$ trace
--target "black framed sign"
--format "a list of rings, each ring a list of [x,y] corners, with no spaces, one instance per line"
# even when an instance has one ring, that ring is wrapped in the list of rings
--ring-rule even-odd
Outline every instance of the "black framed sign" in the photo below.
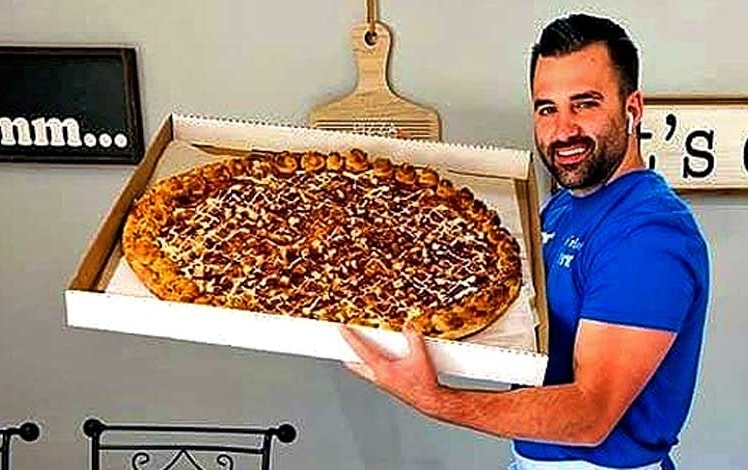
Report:
[[[75,163],[104,163],[137,164],[145,151],[135,48],[121,47],[54,47],[0,46],[0,157],[0,161]]]
[[[646,164],[664,175],[674,189],[684,191],[701,191],[705,190],[734,191],[748,190],[748,97],[708,96],[655,96],[645,99],[645,107],[640,132],[641,152]]]

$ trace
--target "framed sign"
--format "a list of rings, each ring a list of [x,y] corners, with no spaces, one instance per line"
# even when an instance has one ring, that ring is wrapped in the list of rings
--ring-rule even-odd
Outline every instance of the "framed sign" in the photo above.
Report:
[[[71,163],[103,163],[136,164],[142,157],[144,149],[143,129],[135,50],[131,48],[97,47],[46,47],[0,46],[0,161],[21,161]]]
[[[676,190],[686,191],[693,190],[748,190],[748,97],[652,97],[645,100],[645,107],[640,130],[641,152],[646,164],[662,173]]]

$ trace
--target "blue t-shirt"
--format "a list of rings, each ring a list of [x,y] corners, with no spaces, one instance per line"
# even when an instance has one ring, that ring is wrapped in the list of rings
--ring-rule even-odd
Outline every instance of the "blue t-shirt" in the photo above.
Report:
[[[619,467],[642,466],[663,460],[670,468],[669,452],[675,444],[690,409],[698,371],[706,314],[709,302],[710,268],[707,244],[689,208],[670,188],[660,175],[650,170],[640,170],[623,175],[601,189],[587,196],[576,197],[566,190],[553,195],[541,212],[543,239],[543,252],[547,278],[549,315],[549,359],[545,385],[573,383],[573,354],[577,328],[581,318],[604,322],[677,332],[675,342],[656,372],[605,441],[596,447],[568,446],[515,440],[515,449],[520,455],[537,460],[585,460],[602,466]]]

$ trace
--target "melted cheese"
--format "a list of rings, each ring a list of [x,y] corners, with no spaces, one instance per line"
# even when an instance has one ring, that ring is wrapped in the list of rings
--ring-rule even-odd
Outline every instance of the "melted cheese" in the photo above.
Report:
[[[445,205],[425,206],[423,201],[433,194],[433,190],[423,189],[405,192],[392,186],[377,183],[371,172],[337,174],[325,172],[311,174],[300,172],[288,178],[258,178],[247,175],[235,177],[231,185],[211,195],[194,207],[174,209],[180,221],[170,226],[158,239],[159,248],[181,267],[181,272],[198,280],[197,284],[202,292],[217,294],[228,300],[257,302],[256,308],[268,310],[287,309],[289,313],[317,318],[347,310],[361,312],[360,306],[374,299],[377,307],[367,311],[375,325],[385,324],[398,316],[411,320],[429,314],[429,309],[447,306],[479,291],[476,274],[497,270],[500,265],[487,242],[480,238],[469,222]],[[361,277],[368,260],[376,265],[371,278]],[[293,269],[303,263],[305,268],[300,279]],[[344,215],[342,220],[330,218],[329,213],[340,214],[341,209]],[[393,241],[380,246],[378,237]],[[294,260],[289,262],[289,249],[295,252]],[[312,219],[312,213],[329,215]]]

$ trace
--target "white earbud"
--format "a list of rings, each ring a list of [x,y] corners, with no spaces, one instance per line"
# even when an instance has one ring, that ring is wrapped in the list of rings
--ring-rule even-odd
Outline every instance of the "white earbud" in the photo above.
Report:
[[[631,112],[627,112],[627,134],[629,135],[633,134],[634,130],[634,120],[633,115]]]

